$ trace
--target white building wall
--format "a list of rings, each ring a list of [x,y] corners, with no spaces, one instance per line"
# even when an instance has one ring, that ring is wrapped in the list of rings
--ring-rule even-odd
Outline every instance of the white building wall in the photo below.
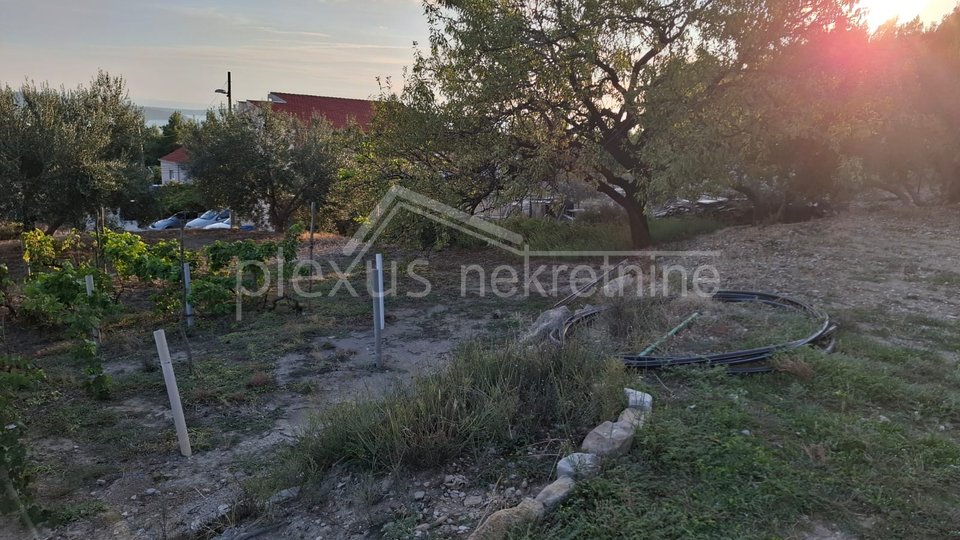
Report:
[[[166,185],[170,183],[190,183],[190,178],[187,169],[183,164],[162,160],[160,160],[161,184]]]

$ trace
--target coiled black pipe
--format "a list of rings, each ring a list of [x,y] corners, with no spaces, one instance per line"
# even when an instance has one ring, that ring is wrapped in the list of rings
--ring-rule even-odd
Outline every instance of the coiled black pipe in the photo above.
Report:
[[[776,354],[800,348],[809,345],[823,346],[828,352],[832,352],[835,342],[833,335],[837,328],[826,313],[804,303],[784,296],[762,292],[721,290],[716,292],[712,298],[717,301],[734,303],[747,302],[758,302],[780,308],[794,309],[806,313],[819,322],[817,329],[807,337],[789,342],[758,348],[702,355],[678,356],[644,356],[637,353],[626,353],[619,355],[628,367],[644,369],[656,369],[675,366],[699,365],[714,366],[727,366],[730,374],[747,374],[768,373],[774,369],[768,365],[754,365],[768,360]],[[551,339],[561,345],[565,342],[571,329],[595,317],[610,308],[607,306],[580,309],[551,334]]]

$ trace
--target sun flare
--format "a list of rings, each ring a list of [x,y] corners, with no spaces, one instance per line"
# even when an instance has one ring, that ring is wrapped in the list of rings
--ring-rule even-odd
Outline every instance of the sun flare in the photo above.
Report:
[[[873,30],[891,19],[896,18],[902,23],[912,20],[924,11],[926,2],[920,1],[896,0],[861,0],[859,5],[864,11],[864,16],[869,28]]]

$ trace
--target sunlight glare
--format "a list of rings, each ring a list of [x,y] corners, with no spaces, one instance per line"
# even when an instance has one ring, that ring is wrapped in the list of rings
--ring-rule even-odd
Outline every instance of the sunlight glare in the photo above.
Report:
[[[861,0],[859,5],[865,11],[865,19],[870,30],[874,30],[884,23],[894,18],[898,18],[900,23],[907,22],[915,18],[923,12],[926,6],[927,2],[920,1],[898,0]]]

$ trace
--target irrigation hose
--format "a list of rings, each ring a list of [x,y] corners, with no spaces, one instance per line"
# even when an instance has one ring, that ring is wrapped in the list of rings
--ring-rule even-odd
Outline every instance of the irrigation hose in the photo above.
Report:
[[[784,296],[762,292],[721,290],[716,292],[712,298],[718,301],[731,303],[756,302],[780,308],[797,310],[805,313],[818,322],[817,330],[802,339],[763,347],[729,352],[683,356],[647,356],[642,353],[624,353],[619,355],[627,367],[643,369],[657,369],[676,366],[702,365],[711,366],[727,366],[730,374],[751,374],[768,373],[774,370],[769,364],[759,364],[771,359],[774,355],[810,345],[820,346],[829,353],[833,351],[835,344],[834,334],[837,328],[826,313],[804,303]],[[563,345],[571,329],[588,321],[607,310],[609,306],[589,307],[579,310],[566,320],[563,325],[552,332],[550,337],[555,343]]]

